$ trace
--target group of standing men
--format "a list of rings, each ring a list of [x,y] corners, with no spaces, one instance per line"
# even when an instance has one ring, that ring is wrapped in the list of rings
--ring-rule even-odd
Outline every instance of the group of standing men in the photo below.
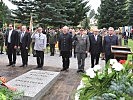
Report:
[[[16,52],[19,48],[21,52],[22,63],[23,64],[19,66],[22,67],[27,67],[28,65],[28,52],[30,48],[31,39],[32,37],[34,39],[35,43],[34,49],[36,50],[37,60],[38,67],[37,65],[38,69],[39,68],[43,67],[44,59],[44,50],[46,47],[46,34],[45,36],[42,32],[42,28],[40,26],[38,29],[36,33],[38,34],[33,34],[33,36],[31,37],[30,33],[27,30],[26,26],[22,26],[22,28],[20,32],[21,33],[17,33],[19,32],[13,29],[13,25],[11,24],[9,24],[9,30],[6,32],[5,37],[5,49],[6,49],[9,61],[9,64],[6,66],[10,66],[15,67],[16,61]]]
[[[109,27],[108,32],[108,34],[102,38],[103,37],[99,34],[99,30],[98,29],[94,29],[92,34],[87,35],[84,29],[80,29],[76,36],[72,37],[70,33],[69,32],[69,28],[66,26],[62,28],[63,32],[60,36],[59,39],[59,49],[61,53],[62,57],[63,67],[61,70],[62,71],[67,71],[69,67],[69,63],[70,63],[69,59],[72,49],[72,42],[74,41],[76,46],[75,49],[76,54],[78,62],[78,68],[77,72],[85,72],[84,69],[85,63],[85,59],[87,55],[85,54],[90,53],[91,57],[91,65],[92,69],[95,65],[99,64],[99,58],[101,53],[104,53],[105,55],[105,59],[106,63],[107,63],[109,59],[113,59],[114,57],[114,56],[111,52],[111,46],[114,45],[118,45],[118,38],[114,33],[114,29],[113,27]]]
[[[62,34],[61,32],[58,38],[58,45],[60,53],[60,54],[62,57],[62,63],[63,63],[61,71],[68,71],[70,62],[70,59],[69,59],[71,56],[73,41],[74,43],[74,57],[77,57],[78,64],[78,68],[77,72],[84,72],[85,60],[86,57],[89,52],[91,56],[91,65],[92,69],[95,65],[99,64],[99,58],[101,53],[104,53],[106,62],[107,63],[109,59],[114,58],[113,54],[111,52],[111,46],[114,45],[118,45],[118,38],[114,33],[114,29],[115,28],[111,27],[108,29],[108,33],[104,38],[99,34],[99,30],[96,28],[94,29],[92,34],[87,34],[87,32],[83,29],[81,28],[76,35],[75,33],[74,36],[71,33],[70,35],[69,28],[66,26],[65,25],[62,29]],[[8,58],[9,60],[9,64],[6,66],[10,66],[14,67],[16,63],[16,50],[19,49],[20,49],[21,52],[22,64],[20,67],[24,67],[28,66],[28,52],[30,48],[31,38],[33,42],[34,40],[35,45],[34,46],[34,50],[36,51],[37,63],[37,68],[42,68],[44,63],[44,51],[46,48],[47,42],[47,38],[45,34],[43,34],[42,29],[40,26],[32,35],[27,31],[26,26],[22,26],[22,30],[21,30],[20,34],[15,30],[13,29],[13,25],[11,24],[9,24],[9,31],[6,32],[5,39],[5,48],[7,51]],[[54,50],[51,49],[52,52],[51,55],[54,55]],[[55,47],[55,45],[51,45],[51,47]],[[52,34],[52,32],[49,33]]]

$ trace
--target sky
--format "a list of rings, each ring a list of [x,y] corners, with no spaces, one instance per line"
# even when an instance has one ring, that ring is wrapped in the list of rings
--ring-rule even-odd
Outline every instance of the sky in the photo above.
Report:
[[[91,5],[91,9],[94,9],[97,13],[97,8],[99,7],[101,2],[100,1],[102,0],[89,0],[89,4],[87,5]],[[3,0],[3,1],[9,8],[10,9],[16,9],[17,7],[12,4],[12,3],[7,0]],[[87,1],[88,0],[86,0],[86,1]]]

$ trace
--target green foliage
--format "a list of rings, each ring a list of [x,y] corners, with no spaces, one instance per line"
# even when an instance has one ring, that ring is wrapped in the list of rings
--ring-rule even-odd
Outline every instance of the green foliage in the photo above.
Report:
[[[30,17],[32,13],[34,10],[33,8],[35,7],[30,3],[34,2],[31,0],[20,1],[16,0],[8,0],[10,1],[15,5],[17,5],[17,9],[13,10],[12,9],[12,13],[13,15],[11,17],[13,22],[15,20],[16,23],[21,23],[22,24],[29,25],[30,21]],[[36,14],[33,14],[34,18]]]
[[[82,83],[83,81],[84,85],[78,92],[80,94],[79,98],[81,98],[78,100],[122,100],[120,99],[127,100],[132,100],[133,96],[133,74],[131,72],[133,69],[133,64],[129,63],[131,62],[125,61],[127,62],[123,64],[123,69],[119,71],[117,71],[111,67],[109,61],[107,64],[104,68],[102,72],[96,71],[95,70],[96,76],[94,78],[90,78],[87,74],[83,74]],[[117,65],[116,67],[118,67]]]
[[[133,26],[133,20],[132,22],[133,18],[133,0],[129,0],[128,15],[129,15],[128,24],[129,25]]]
[[[86,16],[85,20],[84,18],[82,22],[81,23],[81,27],[82,25],[84,29],[90,29],[90,24],[89,26],[90,21],[89,17]]]
[[[4,22],[8,22],[8,24],[11,20],[10,19],[10,15],[11,15],[10,11],[6,5],[4,5],[6,4],[1,1],[0,4],[0,20],[1,24],[0,22],[0,28],[2,28],[4,26],[2,25],[6,23]]]
[[[23,96],[23,92],[13,91],[8,89],[7,87],[0,85],[0,100],[12,100],[21,98]]]
[[[98,22],[98,27],[101,28],[105,27],[107,28],[112,26],[112,27],[116,28],[121,27],[127,24],[127,8],[126,10],[127,6],[127,0],[101,0],[101,4],[99,10],[98,8],[98,13],[100,14],[97,14]]]
[[[79,23],[80,22],[86,17],[86,13],[91,9],[89,8],[91,7],[87,6],[88,1],[80,0],[25,0],[21,1],[15,0],[10,0],[12,3],[18,6],[18,9],[14,10],[13,9],[13,14],[16,15],[11,18],[16,19],[17,19],[19,23],[29,24],[29,19],[31,14],[33,15],[33,19],[36,24],[39,24],[43,26],[52,25],[54,26],[69,25],[77,26]]]
[[[91,19],[94,15],[95,17],[95,11],[96,10],[92,9],[89,14],[89,18]]]

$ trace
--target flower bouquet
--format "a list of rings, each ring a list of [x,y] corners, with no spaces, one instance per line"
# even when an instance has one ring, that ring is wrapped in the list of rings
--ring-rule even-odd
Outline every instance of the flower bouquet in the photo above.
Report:
[[[0,100],[15,100],[19,99],[23,96],[23,92],[19,92],[16,88],[6,85],[6,81],[7,81],[5,77],[1,77],[0,75]]]
[[[132,100],[133,96],[133,74],[132,72],[133,68],[133,64],[125,60],[122,60],[119,62],[118,63],[116,59],[111,59],[101,71],[101,69],[100,65],[93,66],[95,67],[93,68],[89,68],[86,72],[86,74],[81,75],[83,76],[80,85],[78,87],[78,92],[76,94],[75,99],[78,100]]]

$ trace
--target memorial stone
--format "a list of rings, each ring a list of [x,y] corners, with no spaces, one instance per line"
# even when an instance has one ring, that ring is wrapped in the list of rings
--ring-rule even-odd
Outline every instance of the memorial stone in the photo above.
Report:
[[[60,73],[58,72],[47,71],[39,70],[32,70],[28,72],[8,82],[7,81],[7,85],[13,86],[13,87],[17,88],[18,91],[22,91],[24,92],[24,96],[23,96],[22,100],[40,100],[40,99],[44,94],[45,96],[46,91],[47,93],[48,91],[51,87],[56,81],[59,76]]]

